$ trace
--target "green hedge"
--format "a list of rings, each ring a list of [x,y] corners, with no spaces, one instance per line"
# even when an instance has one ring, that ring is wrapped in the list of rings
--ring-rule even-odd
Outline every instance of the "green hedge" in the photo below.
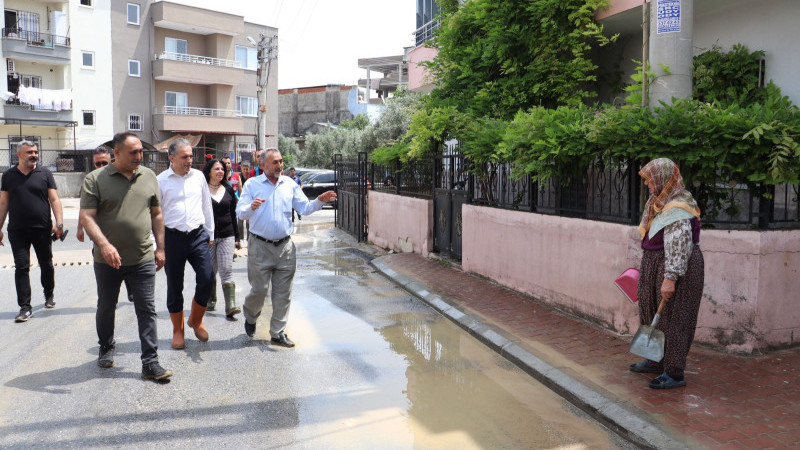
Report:
[[[764,101],[743,108],[737,105],[723,106],[685,99],[650,110],[645,108],[616,108],[562,107],[551,109],[537,107],[517,114],[513,120],[476,122],[467,132],[462,132],[462,148],[467,157],[480,167],[485,163],[507,162],[512,164],[516,178],[530,175],[539,181],[556,178],[564,182],[577,175],[577,171],[600,159],[607,163],[616,164],[631,160],[644,161],[664,156],[680,162],[683,174],[689,183],[745,183],[752,187],[761,184],[797,183],[800,178],[800,111],[773,86],[769,86]]]

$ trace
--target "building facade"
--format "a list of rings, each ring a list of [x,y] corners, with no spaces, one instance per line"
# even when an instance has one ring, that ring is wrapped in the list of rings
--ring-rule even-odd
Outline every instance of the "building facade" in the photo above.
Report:
[[[258,57],[256,46],[249,42],[248,37],[258,40],[260,35],[275,36],[278,29],[246,22],[241,16],[164,1],[121,1],[112,3],[111,18],[113,56],[113,91],[116,104],[114,115],[114,131],[132,131],[144,141],[158,143],[177,135],[199,136],[198,147],[204,147],[206,153],[237,155],[256,149],[259,106],[257,81]],[[265,147],[277,146],[278,103],[277,92],[277,60],[272,60],[266,90],[265,114],[267,122]]]
[[[98,40],[97,35],[110,35],[109,2],[93,0],[0,0],[4,13],[0,73],[6,81],[5,89],[0,89],[3,99],[0,109],[0,169],[16,164],[16,143],[23,139],[35,142],[41,150],[41,164],[55,171],[85,170],[85,159],[68,153],[76,148],[75,143],[111,135],[113,131],[111,120],[113,101],[111,94],[111,44],[106,40]]]

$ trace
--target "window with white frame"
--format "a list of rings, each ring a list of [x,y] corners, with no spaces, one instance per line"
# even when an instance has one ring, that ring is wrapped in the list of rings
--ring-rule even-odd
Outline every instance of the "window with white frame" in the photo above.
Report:
[[[140,5],[135,3],[127,3],[127,24],[140,25]]]
[[[80,5],[83,6],[89,7],[93,7],[93,0],[80,0]]]
[[[184,55],[188,54],[188,43],[186,40],[167,37],[165,39],[165,52],[180,55]]]
[[[136,77],[140,77],[141,75],[141,65],[139,60],[128,60],[128,75],[131,76]]]
[[[258,68],[257,53],[257,49],[237,45],[235,48],[235,57],[236,61],[240,62],[243,68],[251,70],[255,70]]]
[[[95,53],[91,51],[81,51],[82,57],[82,67],[85,68],[92,68],[92,70],[95,66]]]
[[[165,114],[188,114],[188,93],[167,91],[165,94]]]
[[[140,114],[128,114],[128,131],[142,131],[143,127],[143,116]]]
[[[87,110],[83,110],[82,112],[83,124],[84,126],[89,127],[94,127],[95,125],[95,111]]]
[[[236,110],[240,112],[243,116],[250,116],[254,117],[257,116],[258,104],[257,98],[253,97],[240,96],[236,96]]]
[[[20,74],[20,81],[21,85],[30,88],[42,88],[42,80],[41,76],[35,75],[28,75]]]

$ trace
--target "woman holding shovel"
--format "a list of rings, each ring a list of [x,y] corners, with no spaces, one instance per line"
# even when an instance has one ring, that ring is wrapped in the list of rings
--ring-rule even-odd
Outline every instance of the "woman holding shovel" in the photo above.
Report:
[[[632,372],[661,374],[648,384],[653,389],[667,389],[685,386],[684,373],[687,355],[693,340],[704,283],[704,258],[699,246],[700,224],[700,211],[691,194],[685,188],[678,166],[670,159],[660,158],[650,162],[639,172],[650,192],[639,227],[642,240],[643,253],[638,291],[641,324],[650,325],[663,298],[665,303],[657,328],[664,333],[664,358],[660,361],[644,360],[629,366]]]

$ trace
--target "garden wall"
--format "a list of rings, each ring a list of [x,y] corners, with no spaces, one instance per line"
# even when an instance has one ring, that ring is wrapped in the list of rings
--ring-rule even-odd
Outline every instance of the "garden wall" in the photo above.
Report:
[[[560,309],[568,311],[624,334],[634,333],[639,325],[637,307],[624,298],[612,282],[627,267],[638,266],[641,253],[638,231],[632,226],[467,205],[463,205],[463,268],[494,280],[513,289],[529,294]],[[696,335],[697,341],[738,352],[793,345],[800,341],[800,304],[797,300],[800,289],[800,231],[732,231],[704,230],[700,239],[706,263],[705,286]]]
[[[413,252],[427,256],[433,249],[433,201],[429,199],[420,199],[374,191],[370,191],[368,198],[369,224],[368,231],[368,240],[380,247],[400,252]]]

